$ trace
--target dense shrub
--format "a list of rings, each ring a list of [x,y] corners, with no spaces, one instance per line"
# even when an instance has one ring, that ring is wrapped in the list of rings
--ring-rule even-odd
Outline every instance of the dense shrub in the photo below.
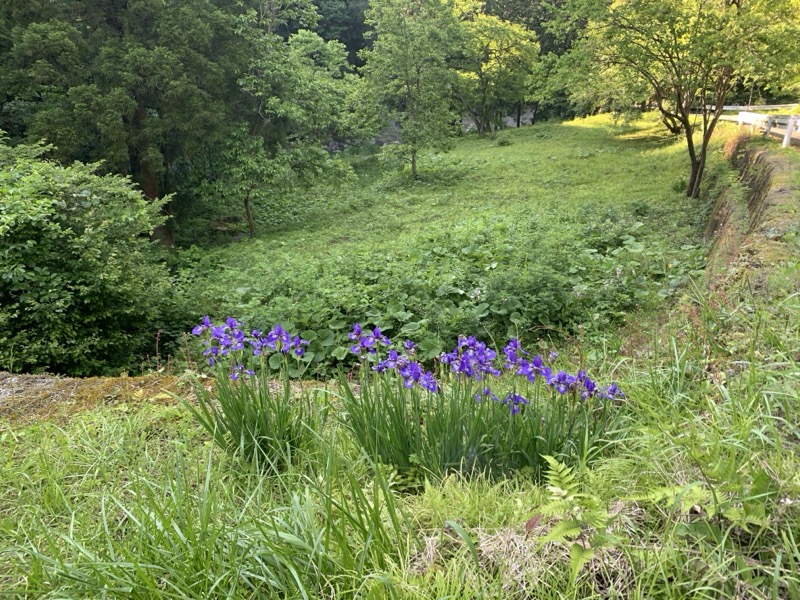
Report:
[[[156,334],[153,326],[165,305],[169,290],[167,272],[157,261],[148,235],[162,220],[159,203],[148,203],[127,179],[96,174],[97,165],[74,164],[65,167],[41,158],[48,148],[23,146],[12,149],[0,143],[0,334],[0,369],[19,371],[47,371],[77,375],[95,374],[128,367],[134,358]]]

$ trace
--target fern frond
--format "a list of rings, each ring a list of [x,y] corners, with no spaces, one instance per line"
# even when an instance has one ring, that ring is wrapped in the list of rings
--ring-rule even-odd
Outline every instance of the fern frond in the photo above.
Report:
[[[572,469],[554,458],[546,455],[542,457],[547,461],[549,467],[546,476],[548,487],[551,493],[555,493],[558,498],[573,496],[579,492],[579,484]]]

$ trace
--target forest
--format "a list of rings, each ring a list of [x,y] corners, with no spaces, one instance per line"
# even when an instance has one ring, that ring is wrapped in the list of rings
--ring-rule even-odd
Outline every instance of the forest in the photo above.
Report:
[[[0,5],[0,593],[23,598],[800,598],[800,154],[736,123],[739,109],[792,117],[800,111],[800,2],[794,0],[1,0]]]

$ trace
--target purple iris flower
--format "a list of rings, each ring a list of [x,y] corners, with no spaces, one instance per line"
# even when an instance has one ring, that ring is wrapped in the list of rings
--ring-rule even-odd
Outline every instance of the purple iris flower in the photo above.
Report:
[[[510,393],[503,399],[502,404],[508,406],[512,414],[518,414],[521,410],[523,405],[527,405],[529,403],[527,399],[521,395],[512,392],[508,392]]]
[[[626,396],[614,381],[606,390],[605,394],[607,398],[612,400],[617,399],[624,399]]]
[[[376,326],[373,330],[372,334],[373,338],[377,340],[384,345],[387,346],[391,345],[391,341],[386,335],[382,334],[380,328]]]
[[[420,378],[418,382],[419,386],[428,391],[432,393],[435,393],[439,391],[439,387],[437,382],[431,372],[425,372]]]
[[[242,350],[244,347],[245,335],[244,331],[238,329],[232,330],[231,339],[231,350],[237,351],[238,350]]]
[[[566,394],[570,389],[576,380],[575,376],[570,375],[564,371],[560,371],[555,375],[550,377],[548,383],[554,387],[559,394]]]
[[[522,356],[528,356],[528,352],[524,351],[518,339],[512,338],[508,342],[503,351],[506,356],[506,361],[505,368],[510,369],[519,365],[522,360]]]
[[[397,368],[401,358],[396,350],[392,349],[389,352],[388,358],[380,362],[372,369],[380,373],[385,371]]]
[[[194,335],[199,335],[209,329],[212,325],[210,317],[206,315],[202,319],[201,324],[194,327],[191,333]]]
[[[380,327],[375,327],[372,331],[364,330],[358,322],[353,326],[353,331],[347,336],[352,342],[357,342],[350,347],[350,351],[355,354],[361,355],[365,352],[376,355],[377,351],[375,347],[376,341],[386,346],[391,345],[391,340],[381,332]]]
[[[451,371],[460,374],[479,380],[488,374],[499,376],[501,371],[495,366],[494,361],[497,355],[495,351],[489,348],[482,342],[471,336],[460,336],[456,347],[449,353],[443,353],[440,358],[442,364],[451,364]]]
[[[494,394],[490,388],[486,387],[475,395],[475,400],[478,402],[482,401],[485,398],[490,398],[495,402],[499,401],[498,397]]]

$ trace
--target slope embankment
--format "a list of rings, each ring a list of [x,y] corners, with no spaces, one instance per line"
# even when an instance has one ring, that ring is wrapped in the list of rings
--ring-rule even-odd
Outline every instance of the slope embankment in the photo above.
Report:
[[[738,180],[730,182],[713,207],[705,233],[706,240],[711,242],[707,272],[707,283],[711,291],[727,294],[744,291],[770,297],[776,284],[785,291],[786,283],[791,284],[791,270],[795,271],[795,286],[800,286],[800,187],[800,158],[794,150],[769,149],[754,140],[738,138],[729,143],[727,153],[738,174]]]

